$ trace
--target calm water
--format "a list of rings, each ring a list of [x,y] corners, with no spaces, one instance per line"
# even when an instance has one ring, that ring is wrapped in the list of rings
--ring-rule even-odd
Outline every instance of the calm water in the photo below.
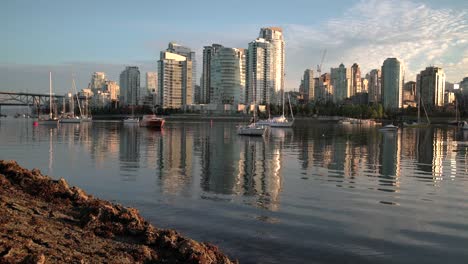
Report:
[[[0,119],[0,159],[14,159],[27,168],[38,168],[55,178],[63,177],[71,183],[98,197],[138,208],[145,217],[158,227],[173,228],[194,239],[212,242],[231,256],[247,263],[468,263],[468,131],[459,131],[455,128],[408,129],[383,133],[372,127],[346,126],[330,123],[299,122],[295,129],[271,129],[265,138],[254,138],[238,136],[235,131],[236,122],[170,122],[164,130],[158,131],[115,123],[66,124],[56,128],[44,126],[33,127],[31,120]]]

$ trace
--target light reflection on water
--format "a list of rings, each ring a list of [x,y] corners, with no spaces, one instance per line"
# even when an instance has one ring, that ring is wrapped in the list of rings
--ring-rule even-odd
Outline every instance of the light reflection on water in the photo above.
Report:
[[[168,122],[164,130],[152,130],[116,123],[65,124],[57,128],[43,126],[33,127],[31,121],[1,119],[0,124],[0,158],[18,160],[20,164],[30,168],[36,167],[54,177],[63,177],[97,196],[140,208],[143,214],[157,226],[175,228],[194,238],[215,243],[228,253],[246,263],[359,262],[420,262],[437,263],[441,261],[457,262],[468,257],[467,191],[468,183],[468,133],[452,128],[409,129],[382,133],[373,127],[347,126],[329,123],[299,122],[295,129],[270,129],[264,138],[243,137],[235,134],[235,122]]]

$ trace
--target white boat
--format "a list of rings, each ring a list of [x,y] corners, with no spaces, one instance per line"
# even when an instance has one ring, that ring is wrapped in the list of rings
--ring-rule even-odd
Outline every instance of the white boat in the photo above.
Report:
[[[81,118],[77,117],[64,117],[59,120],[60,123],[81,123]]]
[[[140,126],[144,127],[155,128],[161,128],[163,127],[165,123],[165,119],[160,117],[158,117],[154,114],[150,115],[144,115],[141,121],[140,122]]]
[[[413,122],[403,122],[403,126],[409,128],[422,128],[427,127],[430,125],[430,121],[422,99],[418,95],[418,112],[417,121]],[[420,107],[422,104],[423,108],[426,118],[427,122],[421,122],[421,114]]]
[[[128,118],[127,118],[123,120],[123,123],[126,124],[138,124],[140,122],[138,118],[132,117]]]
[[[468,130],[468,122],[467,121],[463,121],[460,126],[461,129],[464,130]]]
[[[253,121],[251,124],[247,125],[242,125],[237,127],[237,132],[239,135],[254,136],[263,136],[266,130],[266,126],[256,124],[256,109],[257,107],[255,99],[254,100],[254,104]],[[253,98],[256,98],[255,93],[256,88],[254,88],[254,96]]]
[[[51,72],[49,72],[49,114],[47,117],[43,117],[39,116],[38,121],[39,124],[44,125],[58,125],[59,121],[59,119],[53,115],[53,111],[52,92],[52,83]]]
[[[288,120],[283,114],[282,116],[273,118],[272,122],[270,124],[271,127],[285,127],[289,128],[293,126],[294,122],[294,119],[290,120]]]
[[[284,112],[284,90],[283,93],[283,113],[281,116],[273,118],[270,123],[270,127],[279,127],[288,128],[293,126],[294,122],[294,118],[292,108],[290,101],[289,94],[288,95],[288,99],[290,107],[291,115],[292,119],[289,119],[285,117]]]
[[[84,122],[92,122],[92,117],[90,116],[81,116],[81,121]]]
[[[140,121],[136,116],[135,118],[134,111],[134,107],[133,105],[131,106],[132,110],[132,116],[124,119],[123,122],[125,124],[136,124],[140,123]]]
[[[258,136],[263,136],[266,130],[266,127],[262,125],[259,125],[255,123],[249,124],[251,125],[238,126],[237,131],[237,132],[239,135]]]
[[[390,124],[388,125],[387,125],[379,129],[379,131],[394,131],[398,130],[398,126],[392,125],[394,124]]]

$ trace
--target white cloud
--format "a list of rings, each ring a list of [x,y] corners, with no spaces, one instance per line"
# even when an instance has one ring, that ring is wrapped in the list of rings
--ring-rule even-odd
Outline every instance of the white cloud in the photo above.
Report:
[[[287,38],[286,46],[287,62],[286,69],[294,75],[287,80],[288,87],[296,87],[300,79],[303,70],[319,63],[321,49],[326,48],[328,52],[324,68],[337,67],[342,61],[347,67],[355,62],[359,63],[364,74],[374,68],[379,68],[386,57],[399,57],[405,62],[407,70],[407,79],[414,79],[415,75],[429,65],[441,66],[445,69],[448,80],[453,81],[459,81],[468,74],[467,52],[468,48],[468,11],[445,9],[436,10],[417,2],[400,0],[392,1],[371,0],[359,2],[344,13],[342,17],[331,19],[320,24],[311,26],[299,25],[288,25],[286,29]]]

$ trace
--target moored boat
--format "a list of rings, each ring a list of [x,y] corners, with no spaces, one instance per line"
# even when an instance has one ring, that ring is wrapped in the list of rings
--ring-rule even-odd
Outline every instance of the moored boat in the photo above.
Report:
[[[240,126],[237,127],[237,132],[239,135],[258,136],[263,136],[266,130],[265,126],[256,124],[257,123],[252,123],[252,124]]]
[[[123,120],[123,123],[126,124],[138,124],[140,122],[138,118],[132,117],[128,118],[127,118]]]
[[[39,116],[38,120],[38,124],[45,125],[58,125],[59,121],[59,119],[55,116],[53,114],[53,110],[52,112],[53,107],[52,94],[52,81],[51,72],[49,72],[49,115],[47,116]]]
[[[464,130],[468,130],[468,122],[467,121],[463,121],[460,126],[461,129]]]
[[[165,119],[160,117],[158,117],[154,114],[150,115],[143,115],[143,117],[141,121],[140,122],[140,126],[144,127],[157,128],[161,128],[163,127],[165,123]]]
[[[385,125],[385,126],[379,129],[379,131],[394,131],[398,130],[398,126],[392,125],[394,124],[388,124],[390,125]]]
[[[292,127],[294,123],[294,119],[290,120],[289,120],[283,115],[278,117],[273,118],[271,122],[270,121],[270,126],[273,127]]]

